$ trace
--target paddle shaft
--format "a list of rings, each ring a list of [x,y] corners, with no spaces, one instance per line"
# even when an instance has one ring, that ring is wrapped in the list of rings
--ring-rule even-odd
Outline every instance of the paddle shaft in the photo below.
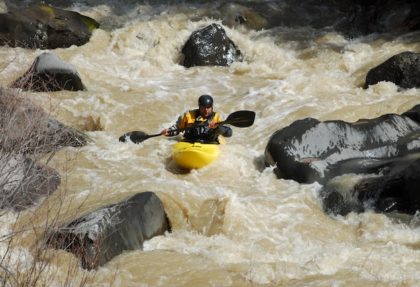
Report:
[[[163,134],[160,133],[156,134],[148,135],[147,138],[157,137],[162,135]]]

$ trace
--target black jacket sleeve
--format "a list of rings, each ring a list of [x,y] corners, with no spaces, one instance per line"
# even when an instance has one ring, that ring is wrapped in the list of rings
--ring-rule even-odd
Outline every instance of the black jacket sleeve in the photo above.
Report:
[[[218,129],[218,134],[219,134],[225,137],[231,137],[233,132],[231,128],[227,126],[220,126]]]

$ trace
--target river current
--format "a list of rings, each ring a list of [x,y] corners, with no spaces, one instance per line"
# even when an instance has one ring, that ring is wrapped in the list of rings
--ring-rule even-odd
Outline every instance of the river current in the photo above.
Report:
[[[295,181],[276,178],[272,169],[264,166],[264,151],[270,136],[276,131],[300,119],[311,117],[321,120],[341,120],[352,122],[362,118],[373,118],[388,113],[402,113],[420,102],[420,89],[401,90],[393,83],[381,82],[366,89],[362,88],[367,71],[395,54],[405,51],[420,52],[419,34],[411,34],[389,37],[371,35],[349,39],[331,30],[316,30],[309,27],[280,27],[258,31],[241,27],[222,26],[244,56],[244,60],[227,67],[195,67],[187,69],[179,65],[181,48],[192,32],[212,23],[222,23],[220,19],[200,18],[200,12],[210,8],[206,6],[133,4],[122,13],[99,1],[97,5],[72,4],[66,7],[91,17],[105,24],[95,31],[87,45],[53,50],[60,58],[76,67],[88,91],[77,92],[25,93],[35,102],[41,105],[60,121],[86,131],[92,140],[86,147],[62,149],[49,163],[64,176],[59,190],[36,206],[18,216],[12,212],[1,216],[3,234],[12,228],[11,222],[17,219],[19,226],[35,226],[26,228],[21,241],[10,249],[12,260],[33,260],[31,251],[41,235],[37,232],[52,218],[65,222],[102,206],[117,202],[142,191],[154,191],[162,201],[172,225],[172,232],[145,242],[143,250],[125,252],[94,271],[84,271],[72,255],[63,251],[51,250],[52,260],[48,269],[51,286],[61,286],[70,266],[75,271],[68,286],[76,286],[83,277],[93,274],[89,285],[96,286],[420,286],[420,216],[403,221],[371,212],[334,216],[324,213],[318,194],[320,184],[299,184]],[[156,137],[139,144],[118,142],[118,137],[127,131],[138,130],[153,134],[173,124],[180,113],[195,107],[200,94],[211,94],[215,101],[215,109],[225,117],[234,111],[246,109],[256,111],[255,124],[248,128],[233,128],[233,136],[227,139],[218,161],[206,167],[186,173],[176,168],[170,158],[174,138]],[[0,85],[7,86],[24,72],[43,51],[18,48],[0,47]],[[352,181],[354,176],[341,179]],[[95,122],[99,130],[91,128]]]

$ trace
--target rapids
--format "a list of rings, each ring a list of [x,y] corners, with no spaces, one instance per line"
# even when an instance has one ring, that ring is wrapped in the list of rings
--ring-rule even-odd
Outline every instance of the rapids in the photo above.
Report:
[[[199,17],[212,5],[162,4],[135,4],[131,1],[121,2],[120,10],[113,9],[104,1],[97,1],[98,5],[85,5],[81,0],[65,7],[91,17],[104,24],[92,34],[90,42],[82,46],[53,50],[65,61],[76,67],[88,91],[77,92],[27,93],[29,97],[49,111],[60,121],[80,129],[89,129],[93,122],[99,123],[103,130],[87,131],[92,141],[83,148],[67,148],[57,153],[50,163],[63,177],[60,189],[35,207],[17,216],[11,212],[1,215],[2,235],[15,227],[14,222],[25,230],[10,252],[13,262],[24,258],[29,263],[33,255],[31,250],[42,235],[38,231],[51,219],[66,222],[84,213],[144,191],[155,191],[162,201],[172,224],[172,232],[145,242],[144,251],[125,252],[94,272],[82,270],[72,255],[63,251],[50,250],[52,258],[46,277],[52,278],[51,286],[62,286],[69,268],[74,270],[69,286],[76,286],[86,276],[93,274],[89,285],[98,286],[420,286],[420,216],[402,220],[371,212],[333,217],[324,213],[318,195],[319,183],[302,185],[290,180],[278,180],[270,167],[265,169],[263,157],[265,147],[271,134],[299,119],[310,117],[325,120],[355,121],[362,118],[372,118],[388,113],[402,113],[420,102],[420,89],[400,90],[394,83],[382,82],[367,89],[362,88],[367,71],[395,54],[405,51],[420,52],[420,35],[415,33],[389,37],[377,34],[349,39],[330,29],[314,29],[310,27],[278,27],[260,31],[243,28],[222,26],[244,56],[244,61],[235,63],[228,67],[196,67],[187,69],[179,64],[181,48],[192,32],[214,22],[222,24],[221,20]],[[173,124],[180,113],[196,106],[200,94],[211,94],[215,100],[215,109],[225,117],[236,110],[246,109],[256,111],[256,120],[252,127],[242,129],[233,127],[233,137],[228,139],[217,162],[207,167],[187,173],[178,170],[170,160],[171,146],[176,139],[159,137],[149,139],[140,144],[120,143],[118,137],[128,131],[141,130],[152,135]],[[27,69],[41,50],[0,47],[0,86],[7,86]],[[341,184],[355,180],[350,176],[343,176]],[[0,253],[8,251],[5,246],[0,245]],[[1,2],[0,9],[7,9]]]

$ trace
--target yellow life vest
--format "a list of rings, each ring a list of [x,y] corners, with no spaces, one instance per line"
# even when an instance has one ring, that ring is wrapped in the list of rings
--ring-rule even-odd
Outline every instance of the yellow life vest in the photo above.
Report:
[[[218,123],[222,121],[218,112],[212,112],[212,114],[207,118],[202,118],[198,109],[194,109],[187,112],[180,116],[177,122],[177,127],[180,129],[192,127],[195,124],[207,124],[211,122],[213,122]]]

